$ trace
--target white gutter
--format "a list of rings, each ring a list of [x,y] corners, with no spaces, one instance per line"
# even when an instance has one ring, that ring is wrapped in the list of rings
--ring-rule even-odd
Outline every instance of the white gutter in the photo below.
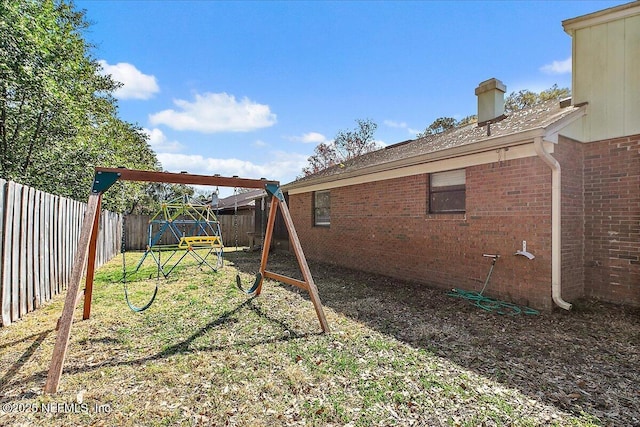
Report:
[[[570,310],[572,305],[562,299],[561,272],[561,172],[561,168],[559,162],[544,149],[543,141],[543,137],[534,137],[534,144],[535,150],[538,155],[550,168],[552,172],[552,215],[551,219],[552,231],[552,298],[555,304],[566,310]]]

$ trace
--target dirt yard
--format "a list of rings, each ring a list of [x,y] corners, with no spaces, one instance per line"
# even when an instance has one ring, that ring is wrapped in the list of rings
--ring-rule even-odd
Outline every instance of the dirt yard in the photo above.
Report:
[[[148,311],[138,314],[128,310],[122,296],[120,259],[115,259],[97,272],[91,320],[75,322],[59,391],[55,396],[42,393],[55,338],[54,326],[62,308],[62,296],[0,332],[0,426],[57,426],[80,425],[105,426],[363,426],[640,426],[640,310],[588,301],[577,301],[572,312],[557,311],[535,315],[503,316],[481,310],[465,300],[449,297],[445,291],[314,262],[310,264],[332,333],[322,334],[307,293],[289,286],[266,281],[262,295],[253,299],[234,288],[236,271],[249,284],[258,267],[259,253],[228,253],[225,268],[214,274],[188,266],[162,284],[156,302]],[[278,252],[269,258],[269,270],[300,277],[293,257]]]
[[[571,312],[559,309],[536,316],[501,316],[480,309],[468,301],[449,297],[446,291],[319,263],[311,263],[315,279],[319,284],[323,304],[382,333],[390,335],[414,347],[422,348],[531,397],[573,414],[587,413],[600,419],[604,425],[621,426],[640,426],[640,309],[602,303],[592,300],[576,301]],[[295,275],[295,262],[281,255],[270,262],[278,263],[279,268]]]

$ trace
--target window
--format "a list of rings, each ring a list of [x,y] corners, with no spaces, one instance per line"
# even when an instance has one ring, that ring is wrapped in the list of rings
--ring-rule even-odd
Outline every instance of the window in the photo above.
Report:
[[[330,226],[330,191],[319,191],[314,193],[314,225],[319,226]]]
[[[429,213],[465,213],[465,190],[466,174],[464,169],[455,170],[430,174],[429,203]]]

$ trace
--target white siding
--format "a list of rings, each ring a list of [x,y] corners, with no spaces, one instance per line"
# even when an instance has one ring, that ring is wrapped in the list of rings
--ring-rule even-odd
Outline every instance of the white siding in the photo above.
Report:
[[[578,126],[570,128],[568,136],[588,142],[640,133],[640,57],[640,14],[616,20],[576,29],[573,38],[573,103],[589,102],[589,106],[581,130]]]

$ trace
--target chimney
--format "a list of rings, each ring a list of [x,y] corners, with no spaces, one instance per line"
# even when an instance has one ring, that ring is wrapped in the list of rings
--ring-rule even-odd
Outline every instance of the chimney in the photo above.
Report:
[[[485,122],[503,118],[504,112],[504,94],[506,91],[506,87],[499,79],[492,78],[479,84],[479,86],[474,90],[478,98],[478,124],[481,125]]]

